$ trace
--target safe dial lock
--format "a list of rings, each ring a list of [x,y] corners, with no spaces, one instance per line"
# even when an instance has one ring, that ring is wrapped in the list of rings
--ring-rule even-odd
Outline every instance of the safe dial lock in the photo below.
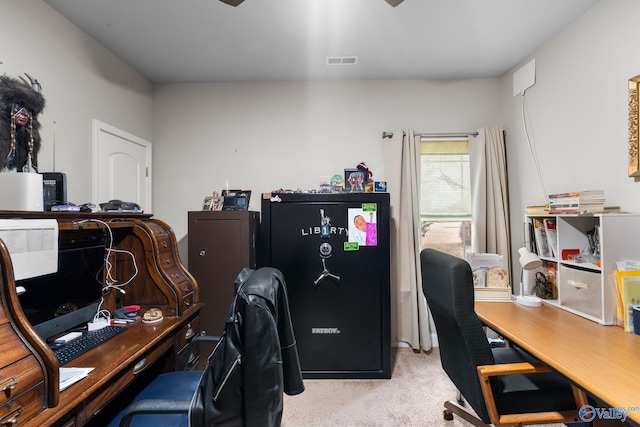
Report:
[[[332,248],[330,244],[325,242],[321,244],[319,249],[321,256],[325,257],[329,257],[330,256],[332,252]]]
[[[329,272],[326,266],[326,259],[330,257],[332,252],[332,246],[328,243],[324,242],[319,246],[320,255],[323,269],[321,273],[318,278],[314,281],[314,285],[318,285],[321,280],[327,277],[330,277],[338,281],[340,280],[340,276],[333,274]]]

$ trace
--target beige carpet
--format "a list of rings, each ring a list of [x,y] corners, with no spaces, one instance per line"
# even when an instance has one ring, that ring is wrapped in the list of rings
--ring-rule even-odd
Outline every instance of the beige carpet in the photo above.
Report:
[[[452,421],[445,421],[442,416],[444,400],[456,398],[456,390],[442,369],[437,348],[429,354],[414,352],[411,348],[393,348],[392,355],[392,378],[388,380],[363,380],[305,379],[305,392],[296,396],[285,396],[282,427],[330,426],[359,427],[387,427],[400,426],[431,427],[467,427],[471,425],[457,417]]]

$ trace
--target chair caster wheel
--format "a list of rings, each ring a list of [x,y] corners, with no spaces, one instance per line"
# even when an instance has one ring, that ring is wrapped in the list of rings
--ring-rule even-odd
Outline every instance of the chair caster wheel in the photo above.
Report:
[[[452,413],[450,410],[446,410],[446,408],[443,412],[443,418],[448,421],[450,421],[454,418]]]

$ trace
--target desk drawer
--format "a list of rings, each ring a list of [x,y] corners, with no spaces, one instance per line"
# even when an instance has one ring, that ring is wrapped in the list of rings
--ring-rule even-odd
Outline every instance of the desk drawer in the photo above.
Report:
[[[101,392],[85,400],[84,413],[85,420],[89,419],[95,414],[118,394],[138,376],[144,372],[161,359],[163,355],[173,351],[173,339],[166,339],[158,346],[142,357],[135,363],[129,366],[115,377],[114,383],[107,387]]]
[[[559,287],[559,299],[560,305],[577,312],[582,313],[598,318],[603,318],[603,296],[601,280],[601,274],[598,272],[589,271],[562,265],[561,264],[558,278],[560,282]]]
[[[44,382],[28,390],[24,393],[7,402],[0,406],[0,425],[23,425],[29,420],[39,413],[44,409]],[[14,424],[9,421],[15,419]]]
[[[191,320],[185,325],[184,325],[176,336],[177,342],[177,347],[178,351],[182,350],[192,339],[194,337],[200,334],[200,318],[196,317]]]
[[[30,350],[23,343],[9,323],[0,324],[0,353],[3,357],[0,361],[0,367],[6,363],[10,363],[16,360],[24,358],[31,354]]]
[[[33,355],[29,356],[19,360],[12,364],[0,369],[0,405],[3,405],[12,399],[22,394],[27,390],[32,388],[38,384],[42,384],[44,380],[44,375],[39,364]],[[44,406],[44,400],[41,400],[40,405]]]

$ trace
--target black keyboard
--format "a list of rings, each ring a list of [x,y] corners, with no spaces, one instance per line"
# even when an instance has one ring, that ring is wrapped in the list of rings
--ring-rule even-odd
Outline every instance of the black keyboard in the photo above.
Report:
[[[54,353],[59,361],[59,365],[61,366],[67,363],[94,348],[104,342],[124,331],[127,327],[117,326],[107,326],[100,329],[93,331],[84,332],[83,335],[72,341],[58,348],[53,349]]]

